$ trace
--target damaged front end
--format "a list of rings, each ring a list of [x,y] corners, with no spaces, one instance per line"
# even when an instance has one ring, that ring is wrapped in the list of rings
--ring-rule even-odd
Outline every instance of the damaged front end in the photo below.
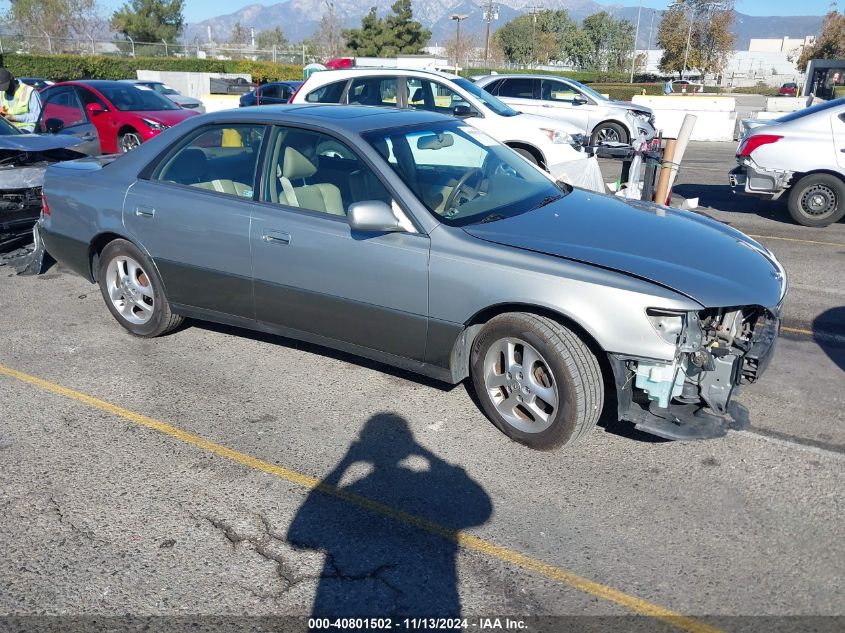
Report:
[[[671,362],[609,354],[616,385],[619,419],[633,422],[637,429],[665,438],[677,440],[703,439],[724,436],[729,429],[744,428],[748,423],[747,410],[732,400],[741,385],[755,382],[767,366],[773,352],[780,325],[780,317],[759,306],[746,306],[686,312],[649,310],[647,316],[653,327],[664,340],[676,346],[676,354]]]

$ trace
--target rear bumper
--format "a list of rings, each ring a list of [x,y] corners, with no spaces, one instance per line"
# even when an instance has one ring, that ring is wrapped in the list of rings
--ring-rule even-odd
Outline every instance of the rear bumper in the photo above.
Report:
[[[728,173],[730,185],[734,191],[741,193],[766,197],[776,199],[788,189],[794,172],[778,170],[769,170],[758,166],[751,161],[737,166]]]
[[[38,228],[46,250],[55,260],[63,264],[90,282],[94,283],[90,262],[90,244],[49,231],[41,223]]]

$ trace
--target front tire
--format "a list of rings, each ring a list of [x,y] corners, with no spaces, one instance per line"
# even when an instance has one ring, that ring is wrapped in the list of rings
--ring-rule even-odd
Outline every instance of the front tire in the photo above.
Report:
[[[526,149],[519,147],[512,147],[512,149],[526,160],[536,166],[540,166],[540,162],[534,154],[530,151]]]
[[[804,226],[813,227],[823,227],[836,222],[845,216],[845,183],[839,178],[830,174],[819,173],[806,175],[791,187],[788,199],[788,209],[791,216],[796,222]]]
[[[610,143],[614,142],[625,143],[629,143],[628,133],[622,125],[611,122],[607,122],[596,127],[593,131],[591,139],[591,145],[597,145],[605,143]]]
[[[143,139],[140,134],[140,133],[133,129],[128,129],[122,132],[121,132],[118,138],[118,148],[121,153],[127,153],[139,146],[143,143]]]
[[[496,317],[486,324],[474,341],[471,358],[471,373],[474,386],[484,412],[496,426],[510,438],[537,450],[548,450],[576,441],[594,427],[601,414],[604,398],[604,387],[599,362],[584,342],[572,331],[551,319],[528,313],[508,313]]]
[[[163,284],[155,268],[147,257],[132,243],[122,239],[116,239],[105,246],[99,258],[98,280],[102,295],[112,315],[126,330],[139,337],[150,338],[162,335],[178,327],[183,322],[183,317],[173,314],[164,293]]]

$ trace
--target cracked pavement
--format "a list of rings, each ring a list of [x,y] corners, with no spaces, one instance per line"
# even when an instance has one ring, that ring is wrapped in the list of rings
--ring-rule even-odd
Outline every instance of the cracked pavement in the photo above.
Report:
[[[508,441],[481,415],[463,385],[453,388],[314,346],[221,326],[195,324],[164,338],[140,341],[124,333],[108,314],[97,289],[58,266],[41,277],[17,277],[0,267],[0,363],[163,421],[269,463],[297,471],[454,530],[460,530],[668,608],[697,617],[771,615],[845,615],[845,419],[842,386],[845,375],[845,346],[810,336],[784,335],[767,374],[739,398],[751,411],[753,429],[718,440],[688,444],[657,441],[607,421],[574,447],[540,454]],[[0,375],[0,615],[309,615],[341,609],[350,616],[367,608],[372,615],[460,610],[464,615],[626,615],[624,608],[504,561],[203,450],[81,403]],[[845,282],[830,260],[845,251],[845,224],[811,234],[838,247],[768,240],[798,285],[787,306],[797,321],[813,323],[820,314],[845,306]],[[718,211],[747,232],[796,239],[812,237],[806,230],[749,210]],[[705,143],[690,150],[693,159],[705,162],[716,150]],[[724,183],[725,174],[712,170],[712,182]],[[827,290],[812,296],[813,284]],[[845,327],[837,316],[830,328]],[[647,629],[670,630],[654,622]]]

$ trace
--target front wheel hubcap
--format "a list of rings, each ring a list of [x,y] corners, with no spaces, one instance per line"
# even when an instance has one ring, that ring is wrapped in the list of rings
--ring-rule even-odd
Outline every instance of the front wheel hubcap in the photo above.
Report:
[[[128,322],[137,325],[145,324],[153,317],[155,304],[154,293],[149,277],[140,264],[129,256],[120,256],[113,259],[108,266],[106,276],[109,297],[115,309]]]
[[[530,344],[518,338],[508,337],[496,341],[487,352],[484,362],[484,384],[487,394],[498,412],[510,425],[525,433],[539,433],[549,428],[554,420],[559,401],[558,388],[548,364],[542,355]]]
[[[141,140],[139,136],[135,133],[127,133],[121,136],[120,143],[121,149],[124,153],[128,152],[137,147],[141,144]]]

